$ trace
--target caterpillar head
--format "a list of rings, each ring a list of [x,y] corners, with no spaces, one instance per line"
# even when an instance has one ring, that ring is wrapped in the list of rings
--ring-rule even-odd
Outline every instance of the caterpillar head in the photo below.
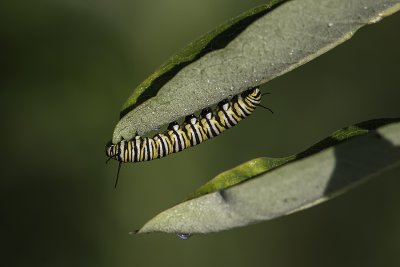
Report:
[[[115,158],[117,155],[117,145],[113,144],[110,140],[106,145],[105,150],[107,157],[111,158]]]
[[[118,150],[118,144],[113,144],[112,141],[109,141],[106,145],[105,151],[108,158],[109,159],[105,162],[107,163],[110,159],[115,159],[119,161],[118,169],[117,171],[117,175],[115,183],[114,188],[116,188],[118,181],[119,174],[122,162],[118,160],[118,154],[117,156]],[[120,141],[123,142],[125,141]]]
[[[108,158],[109,159],[105,162],[107,163],[110,159],[115,159],[119,160],[117,158],[118,145],[117,144],[113,144],[112,141],[109,141],[106,145],[105,150],[106,154]],[[115,183],[114,188],[116,188],[118,181],[119,174],[122,162],[123,161],[119,161],[118,169],[117,171],[117,175]]]

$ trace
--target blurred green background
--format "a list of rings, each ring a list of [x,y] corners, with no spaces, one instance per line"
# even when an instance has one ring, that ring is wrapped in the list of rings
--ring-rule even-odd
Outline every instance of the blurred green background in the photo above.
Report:
[[[372,118],[400,116],[399,96],[400,15],[396,14],[361,30],[349,41],[315,60],[263,86],[263,91],[272,92],[262,102],[274,110],[274,114],[259,110],[239,126],[204,144],[161,160],[123,166],[117,191],[113,187],[117,166],[116,161],[105,165],[104,145],[111,137],[121,106],[133,89],[164,61],[192,40],[230,18],[263,2],[256,0],[236,1],[222,0],[104,1],[84,0],[41,1],[10,1],[1,4],[0,12],[2,73],[0,94],[2,119],[1,190],[2,261],[5,266],[240,266],[248,265],[289,266],[400,266],[400,189],[399,169],[390,171],[344,195],[314,208],[268,222],[211,235],[195,236],[186,241],[168,234],[128,235],[157,213],[184,199],[188,194],[220,172],[247,160],[264,155],[278,157],[300,152],[339,128]]]

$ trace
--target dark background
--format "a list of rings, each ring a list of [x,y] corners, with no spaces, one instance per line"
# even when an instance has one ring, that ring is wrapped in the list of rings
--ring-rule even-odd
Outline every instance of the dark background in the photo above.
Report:
[[[261,110],[235,128],[204,144],[164,159],[146,163],[123,165],[117,191],[113,187],[117,165],[115,161],[105,165],[104,145],[111,137],[120,108],[133,89],[164,61],[192,40],[230,18],[264,1],[239,1],[219,0],[99,1],[89,0],[41,1],[9,1],[0,8],[1,88],[0,92],[2,121],[1,132],[1,192],[0,196],[2,261],[5,266],[237,266],[261,264],[268,266],[400,266],[400,189],[399,169],[387,172],[340,197],[314,208],[268,222],[220,233],[192,237],[187,242],[166,234],[128,235],[156,214],[182,200],[191,192],[218,173],[247,160],[264,155],[276,157],[297,153],[342,127],[373,118],[399,116],[400,14],[394,15],[376,24],[362,29],[349,41],[311,62],[263,86],[262,90],[273,93],[264,97],[263,103],[275,111],[274,115]]]

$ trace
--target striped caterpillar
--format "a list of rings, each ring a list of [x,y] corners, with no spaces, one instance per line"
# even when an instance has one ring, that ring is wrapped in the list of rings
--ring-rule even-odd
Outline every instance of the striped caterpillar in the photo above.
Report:
[[[106,147],[106,154],[110,159],[114,159],[121,163],[147,161],[164,157],[172,153],[176,153],[188,148],[199,144],[207,140],[217,136],[226,130],[232,127],[245,118],[253,113],[257,106],[261,106],[261,93],[258,87],[250,88],[242,93],[234,96],[229,100],[224,100],[218,103],[215,113],[209,108],[202,109],[199,119],[193,114],[186,116],[184,123],[180,125],[175,121],[170,123],[166,132],[157,134],[151,138],[147,137],[136,136],[131,140],[123,140],[115,144],[109,143]]]

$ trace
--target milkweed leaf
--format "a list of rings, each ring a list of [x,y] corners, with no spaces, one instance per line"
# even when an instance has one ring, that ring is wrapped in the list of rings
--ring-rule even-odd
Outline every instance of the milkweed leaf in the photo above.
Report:
[[[329,147],[334,146],[353,137],[365,134],[383,125],[397,121],[397,119],[379,119],[368,121],[341,129],[335,132],[330,136],[309,148],[309,149],[296,155],[280,158],[275,158],[263,157],[251,160],[232,169],[224,172],[216,176],[216,177],[205,184],[189,196],[188,199],[196,198],[202,195],[224,189],[239,183],[255,177],[260,174],[271,170],[289,162],[303,158],[307,156],[318,152]]]
[[[303,0],[281,1],[275,0],[249,11],[225,24],[191,44],[165,64],[135,89],[124,105],[121,113],[122,117],[115,128],[112,141],[116,143],[122,139],[129,140],[137,133],[141,135],[170,122],[208,106],[215,104],[231,95],[235,95],[251,87],[262,84],[311,60],[350,38],[361,26],[376,22],[400,9],[400,0]]]
[[[268,220],[282,216],[313,206],[342,193],[366,180],[400,164],[400,118],[396,119],[381,119],[369,121],[345,128],[334,133],[329,137],[307,150],[294,156],[282,159],[275,159],[263,158],[250,161],[223,173],[215,178],[191,195],[189,199],[159,214],[149,221],[138,232],[143,233],[158,231],[162,232],[191,234],[216,232]]]

